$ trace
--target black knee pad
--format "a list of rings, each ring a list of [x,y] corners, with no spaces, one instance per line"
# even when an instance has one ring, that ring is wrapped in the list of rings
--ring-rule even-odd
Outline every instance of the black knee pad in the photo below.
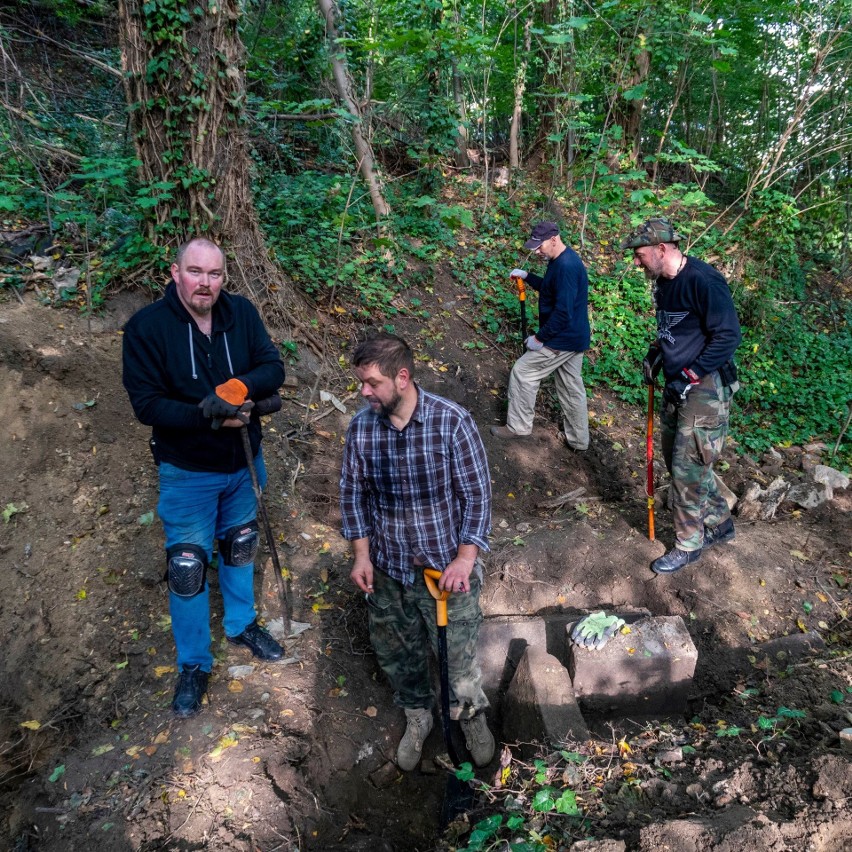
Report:
[[[167,549],[167,566],[165,578],[168,583],[169,590],[180,597],[192,597],[204,590],[208,563],[207,555],[204,549],[195,544],[179,543]]]
[[[258,525],[256,519],[242,525],[233,527],[228,530],[224,538],[218,540],[218,550],[223,564],[240,567],[253,564],[258,549],[259,541]]]

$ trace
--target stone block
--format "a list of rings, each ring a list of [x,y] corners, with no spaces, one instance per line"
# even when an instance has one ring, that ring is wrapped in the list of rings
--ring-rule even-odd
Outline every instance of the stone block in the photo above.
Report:
[[[585,741],[591,737],[576,701],[567,669],[542,647],[530,645],[525,650],[503,702],[503,742],[521,742],[521,753],[530,757],[535,750],[530,743],[539,742],[554,746],[568,740]]]
[[[483,688],[492,705],[497,706],[501,696],[505,694],[527,647],[531,645],[538,646],[557,657],[562,664],[566,665],[564,638],[566,625],[578,616],[555,613],[541,616],[506,616],[486,618],[481,626],[477,649],[477,656],[482,672]]]
[[[481,625],[477,649],[477,658],[481,668],[483,688],[493,707],[498,707],[510,684],[526,648],[530,645],[539,646],[557,658],[567,668],[568,662],[565,634],[566,625],[575,622],[579,616],[575,610],[573,613],[556,612],[533,616],[494,616],[486,618]],[[647,609],[620,614],[629,623],[651,614]]]
[[[630,633],[616,635],[601,649],[597,651],[579,647],[570,642],[571,624],[566,629],[566,640],[568,644],[569,670],[577,700],[584,711],[603,718],[634,716],[676,716],[685,712],[697,660],[697,651],[681,618],[677,616],[642,618],[630,625]]]
[[[821,635],[815,631],[779,637],[759,644],[753,648],[755,657],[767,659],[782,669],[800,659],[820,653],[825,649],[825,643]]]

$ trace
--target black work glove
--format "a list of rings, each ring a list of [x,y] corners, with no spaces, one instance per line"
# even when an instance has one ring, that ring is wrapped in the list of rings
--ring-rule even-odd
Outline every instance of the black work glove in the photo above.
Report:
[[[650,345],[647,353],[642,362],[642,370],[644,383],[647,385],[654,385],[656,377],[662,366],[662,351],[657,344]]]
[[[214,392],[205,397],[199,404],[205,417],[217,420],[221,420],[232,417],[236,414],[240,407],[246,400],[248,389],[244,383],[238,379],[233,378],[217,386]]]
[[[701,381],[695,372],[688,368],[681,371],[681,373],[676,377],[667,381],[663,393],[663,398],[665,403],[678,407],[682,405],[686,400],[691,389]]]

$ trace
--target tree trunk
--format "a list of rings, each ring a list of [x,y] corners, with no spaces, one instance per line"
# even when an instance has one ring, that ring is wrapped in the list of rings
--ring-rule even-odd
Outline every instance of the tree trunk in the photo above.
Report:
[[[458,114],[459,123],[456,132],[456,144],[454,156],[456,166],[461,169],[466,169],[470,167],[471,163],[468,153],[469,144],[469,135],[467,125],[467,116],[465,103],[462,90],[462,82],[457,63],[454,56],[451,60],[451,65],[453,96]]]
[[[364,132],[364,127],[362,111],[355,99],[344,48],[338,42],[336,23],[336,11],[333,0],[317,0],[319,9],[325,19],[334,80],[340,99],[352,118],[352,134],[359,171],[367,185],[378,224],[390,213],[390,208],[384,197],[374,155],[368,137]]]
[[[249,159],[241,120],[245,99],[243,48],[237,29],[241,6],[238,0],[200,0],[191,13],[189,4],[168,4],[158,0],[119,0],[121,57],[133,139],[140,166],[141,179],[150,191],[149,238],[157,244],[174,247],[193,235],[203,234],[223,244],[230,259],[230,278],[237,288],[248,292],[259,305],[277,291],[276,301],[294,301],[292,288],[279,289],[282,277],[268,256],[250,193]]]
[[[622,129],[622,144],[633,165],[638,162],[641,148],[641,127],[645,98],[634,98],[628,101],[622,98],[621,93],[632,89],[647,81],[650,69],[650,52],[646,49],[641,49],[632,54],[637,33],[634,33],[634,37],[625,47],[624,52],[632,52],[631,56],[625,59],[625,65],[629,70],[621,82],[615,95],[614,110],[613,110],[615,121]]]
[[[519,143],[524,91],[526,86],[526,74],[529,54],[531,47],[531,34],[532,18],[528,18],[525,24],[524,29],[523,57],[516,74],[514,89],[514,105],[510,129],[510,146],[509,161],[510,169],[516,169],[520,166]]]

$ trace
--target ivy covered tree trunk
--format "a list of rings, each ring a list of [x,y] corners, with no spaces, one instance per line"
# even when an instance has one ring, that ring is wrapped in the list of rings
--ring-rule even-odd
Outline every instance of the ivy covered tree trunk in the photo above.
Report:
[[[239,0],[199,0],[195,4],[176,0],[119,0],[121,50],[126,94],[130,108],[131,127],[143,182],[149,191],[149,237],[158,245],[176,246],[192,235],[203,234],[223,244],[228,254],[230,278],[238,288],[249,293],[259,305],[273,292],[290,300],[292,292],[279,290],[281,275],[269,259],[251,198],[248,154],[241,120],[245,99],[243,48],[237,28],[242,9]]]

